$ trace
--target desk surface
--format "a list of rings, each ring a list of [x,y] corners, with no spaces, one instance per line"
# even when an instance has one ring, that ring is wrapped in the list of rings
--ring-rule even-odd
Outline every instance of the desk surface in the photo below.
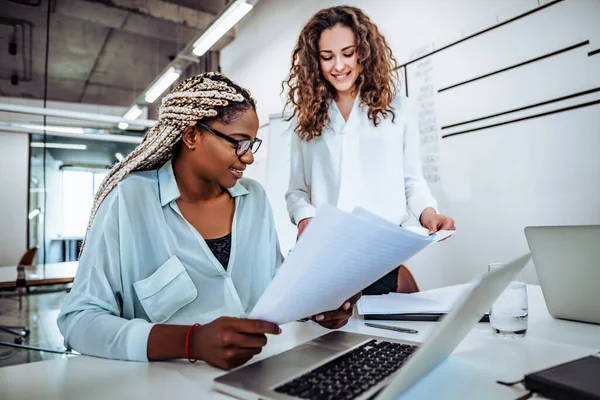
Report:
[[[30,266],[25,267],[26,282],[26,286],[35,286],[68,283],[73,282],[78,266],[78,262],[73,262],[53,263],[44,265]],[[17,276],[17,266],[0,266],[0,287],[15,287]]]
[[[597,352],[600,348],[600,325],[587,324],[553,319],[548,313],[539,286],[529,286],[530,319],[527,337],[518,339],[500,338],[493,335],[488,323],[479,323],[448,359],[424,378],[404,395],[403,399],[513,399],[524,393],[523,388],[508,388],[494,382],[499,379],[509,381],[521,379],[523,374]],[[224,372],[202,363],[190,364],[186,361],[145,363],[115,361],[82,356],[0,368],[0,391],[2,399],[32,399],[36,398],[65,399],[92,399],[127,398],[161,399],[165,398],[230,399],[230,397],[212,390],[212,380]],[[283,333],[276,337],[269,337],[269,342],[257,359],[279,353],[328,331],[311,322],[305,323],[294,322],[283,326]],[[413,322],[385,321],[385,323],[419,329],[419,335],[411,335],[365,327],[362,319],[355,317],[343,330],[361,333],[422,341],[431,333],[438,323],[434,322]]]

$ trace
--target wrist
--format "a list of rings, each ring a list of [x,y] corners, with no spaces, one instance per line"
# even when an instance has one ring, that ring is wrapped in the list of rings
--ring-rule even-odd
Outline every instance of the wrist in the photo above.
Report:
[[[199,360],[201,360],[198,349],[193,344],[198,343],[197,336],[199,333],[201,325],[197,323],[190,326],[189,326],[186,334],[185,341],[185,357],[189,362],[194,363]]]
[[[147,357],[149,361],[160,361],[178,359],[183,359],[186,357],[185,352],[185,339],[189,326],[181,325],[155,324],[152,328],[148,337],[147,350]]]
[[[420,222],[422,226],[424,221],[425,220],[431,216],[434,215],[438,214],[437,213],[432,207],[426,207],[422,212],[419,219],[419,223]]]
[[[299,221],[298,226],[300,226],[304,224],[308,223],[308,222],[310,219],[310,217],[306,218],[305,218]]]

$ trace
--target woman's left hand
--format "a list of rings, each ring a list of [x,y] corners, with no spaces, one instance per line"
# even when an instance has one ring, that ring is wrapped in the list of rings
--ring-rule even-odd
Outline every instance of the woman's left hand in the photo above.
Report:
[[[311,317],[311,319],[327,329],[338,329],[346,325],[353,312],[353,307],[360,298],[362,294],[361,292],[358,293],[346,301],[344,303],[341,307],[336,310],[321,313]]]
[[[450,217],[445,215],[439,214],[432,208],[426,208],[422,213],[420,218],[420,222],[422,226],[428,229],[430,234],[432,234],[441,230],[456,230],[454,220]]]

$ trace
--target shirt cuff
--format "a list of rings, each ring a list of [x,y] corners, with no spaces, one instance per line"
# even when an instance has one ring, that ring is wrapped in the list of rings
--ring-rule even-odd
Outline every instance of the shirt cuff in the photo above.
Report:
[[[148,362],[147,351],[149,334],[155,324],[139,319],[130,321],[129,331],[127,337],[127,342],[126,346],[127,350],[127,359],[129,360],[143,362]]]
[[[295,225],[299,225],[297,224],[304,219],[314,217],[316,213],[316,211],[315,207],[311,205],[306,205],[308,206],[302,206],[297,208],[292,214],[292,221]]]
[[[439,214],[437,203],[433,198],[428,199],[422,198],[424,199],[411,199],[410,209],[413,213],[418,221],[420,222],[420,218],[423,212],[427,208],[434,208],[435,212]]]

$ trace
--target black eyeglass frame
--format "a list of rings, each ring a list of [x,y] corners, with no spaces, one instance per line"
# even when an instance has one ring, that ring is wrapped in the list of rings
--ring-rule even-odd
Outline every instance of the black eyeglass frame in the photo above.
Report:
[[[197,122],[196,125],[208,131],[214,135],[223,139],[227,141],[236,146],[236,154],[239,158],[244,155],[250,150],[253,155],[261,148],[262,140],[258,138],[252,139],[254,140],[248,139],[237,140],[217,130],[199,122]],[[243,143],[248,143],[246,150],[243,150]],[[259,143],[255,150],[254,148],[255,143]]]

